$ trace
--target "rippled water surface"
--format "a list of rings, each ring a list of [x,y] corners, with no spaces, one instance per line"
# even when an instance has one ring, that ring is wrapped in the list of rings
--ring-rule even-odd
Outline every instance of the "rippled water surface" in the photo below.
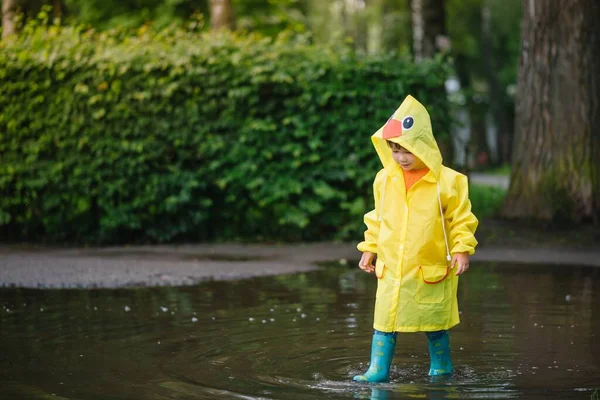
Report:
[[[210,282],[193,287],[121,290],[40,290],[0,289],[0,398],[51,399],[348,399],[594,399],[600,388],[600,269],[565,267],[474,264],[458,285],[462,323],[451,331],[451,343],[456,372],[449,380],[429,381],[426,339],[423,334],[400,334],[389,384],[368,385],[353,383],[350,378],[368,367],[373,306],[376,285],[375,278],[350,267],[328,266],[319,271],[291,276],[254,279],[235,282]]]

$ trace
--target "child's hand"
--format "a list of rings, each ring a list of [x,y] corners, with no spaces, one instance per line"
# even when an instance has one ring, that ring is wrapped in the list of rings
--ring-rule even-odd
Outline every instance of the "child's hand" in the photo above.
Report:
[[[359,262],[359,267],[363,270],[368,273],[371,273],[375,271],[375,268],[372,263],[374,257],[374,253],[370,252],[364,252],[362,255],[361,259]]]
[[[462,252],[464,253],[455,253],[452,258],[451,267],[452,268],[454,268],[455,264],[457,266],[457,270],[455,275],[460,275],[468,270],[469,266],[469,256],[467,252]]]

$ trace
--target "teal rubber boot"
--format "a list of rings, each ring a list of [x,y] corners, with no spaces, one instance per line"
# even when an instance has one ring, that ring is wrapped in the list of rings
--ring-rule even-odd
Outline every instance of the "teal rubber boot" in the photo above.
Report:
[[[451,358],[449,343],[449,335],[447,331],[441,331],[437,332],[427,332],[426,335],[428,340],[428,344],[430,359],[430,365],[429,376],[437,376],[449,374],[453,374],[454,370]]]
[[[362,375],[358,375],[353,378],[354,381],[361,382],[387,382],[389,379],[389,372],[396,344],[396,334],[387,333],[376,331],[373,336],[371,351],[371,359],[369,369]]]

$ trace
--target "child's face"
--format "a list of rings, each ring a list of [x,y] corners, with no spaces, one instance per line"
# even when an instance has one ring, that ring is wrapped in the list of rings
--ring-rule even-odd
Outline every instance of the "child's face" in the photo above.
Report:
[[[424,163],[410,152],[402,147],[398,146],[395,146],[391,148],[394,161],[400,165],[402,169],[407,170],[415,170],[425,168]]]

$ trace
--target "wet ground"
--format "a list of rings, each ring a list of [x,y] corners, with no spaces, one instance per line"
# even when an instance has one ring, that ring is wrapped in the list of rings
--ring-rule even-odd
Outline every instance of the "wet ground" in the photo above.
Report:
[[[351,382],[352,376],[365,370],[368,363],[375,284],[374,277],[349,266],[328,266],[315,272],[224,282],[207,282],[196,286],[126,289],[69,290],[0,288],[0,398],[31,399],[333,399],[593,399],[600,387],[600,268],[510,265],[472,262],[472,267],[458,287],[462,323],[450,332],[456,374],[450,379],[433,382],[427,377],[428,361],[425,337],[421,334],[400,334],[390,384],[365,385]]]
[[[100,248],[62,248],[27,246],[0,246],[0,287],[46,288],[71,289],[102,288],[107,289],[164,286],[192,286],[207,280],[237,280],[250,277],[280,275],[312,271],[318,268],[316,264],[330,260],[352,260],[361,256],[354,243],[339,243],[317,242],[294,244],[205,244],[146,246],[128,246]],[[542,239],[531,230],[512,231],[508,225],[486,223],[483,230],[493,234],[494,238],[502,237],[508,246],[490,246],[488,242],[497,240],[484,233],[479,240],[487,242],[485,246],[478,246],[477,251],[472,258],[472,262],[493,262],[600,267],[600,235],[596,245],[589,245],[595,242],[596,236],[584,232],[581,237],[568,235],[562,231],[551,233],[557,237],[568,238],[574,243],[580,243],[583,247],[574,249],[561,245],[547,233]],[[356,265],[355,261],[347,265]]]

